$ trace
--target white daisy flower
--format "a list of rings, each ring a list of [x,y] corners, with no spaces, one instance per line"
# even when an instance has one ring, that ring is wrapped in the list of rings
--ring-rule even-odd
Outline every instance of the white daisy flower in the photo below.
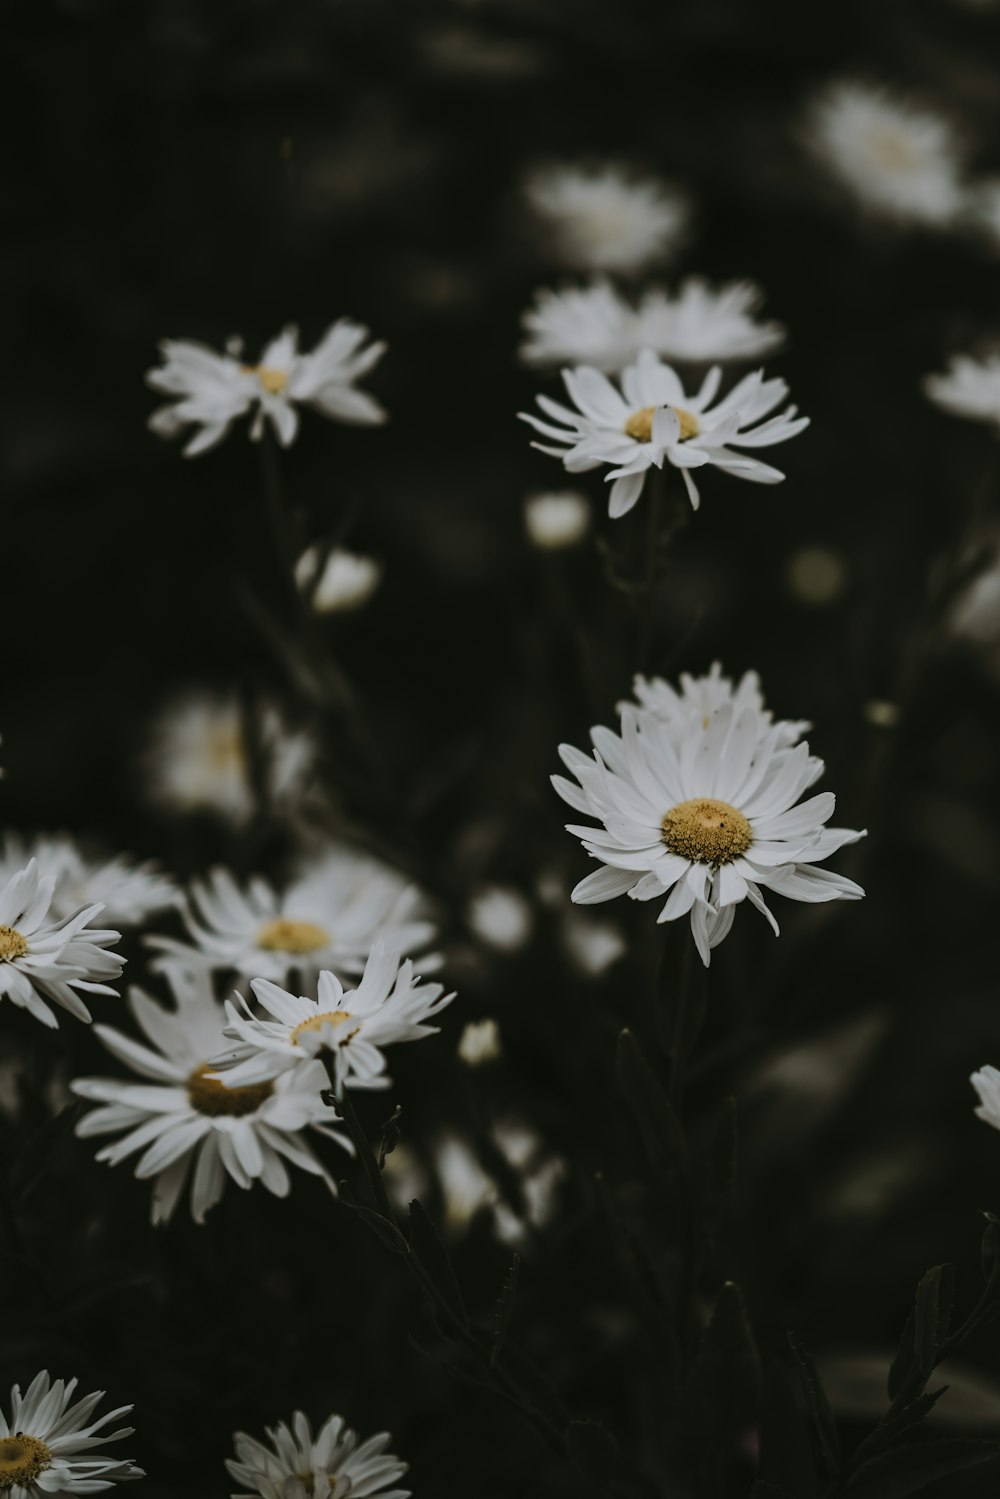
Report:
[[[636,312],[608,281],[601,279],[583,287],[566,287],[556,291],[543,288],[536,291],[534,305],[521,316],[525,339],[520,348],[520,357],[525,364],[542,367],[569,364],[587,364],[608,373],[616,373],[634,358],[642,344]]]
[[[949,224],[961,212],[964,201],[959,143],[949,123],[939,115],[910,106],[882,88],[847,79],[830,85],[815,101],[806,120],[807,143],[865,208],[876,214],[904,222],[941,227]]]
[[[361,974],[377,937],[397,950],[423,954],[436,935],[434,925],[421,914],[423,896],[393,869],[365,853],[346,846],[329,849],[281,892],[260,876],[242,886],[224,869],[215,869],[206,879],[194,881],[181,913],[192,940],[189,944],[156,935],[146,940],[164,955],[153,966],[199,967],[237,975],[240,979],[263,978],[282,983],[294,975],[308,987],[325,967],[343,974]],[[423,965],[437,961],[428,953]]]
[[[269,420],[280,444],[287,447],[296,437],[299,419],[297,405],[308,405],[335,421],[361,425],[379,424],[386,420],[386,412],[370,395],[356,388],[355,382],[372,369],[385,351],[385,343],[367,343],[368,329],[345,318],[331,325],[311,354],[298,352],[298,330],[291,325],[267,345],[257,365],[243,362],[241,340],[231,340],[225,355],[190,340],[166,340],[160,345],[164,364],[147,372],[147,384],[174,400],[153,413],[148,425],[161,437],[173,438],[192,425],[199,428],[183,450],[189,458],[206,451],[224,439],[233,421],[253,411],[250,437],[259,441]]]
[[[50,1028],[58,1028],[58,1020],[46,1000],[56,1003],[81,1020],[90,1022],[90,1013],[77,991],[116,996],[107,981],[120,978],[125,961],[116,953],[105,950],[121,939],[119,931],[92,927],[89,923],[101,913],[101,904],[88,905],[67,916],[57,917],[50,911],[56,883],[54,875],[41,876],[36,860],[30,859],[26,867],[11,876],[0,890],[0,999],[7,998]]]
[[[996,1129],[1000,1129],[1000,1071],[996,1068],[988,1065],[971,1075],[970,1081],[978,1096],[979,1105],[974,1111],[976,1116]]]
[[[474,1068],[498,1060],[502,1053],[500,1030],[497,1021],[491,1018],[485,1018],[481,1020],[467,1023],[460,1038],[457,1050],[458,1057],[467,1066]]]
[[[783,741],[784,725],[767,726],[754,706],[729,701],[704,720],[692,717],[683,731],[651,714],[625,709],[619,735],[595,729],[593,758],[566,744],[559,754],[580,785],[553,776],[554,788],[574,809],[598,820],[601,826],[567,826],[604,867],[579,882],[571,898],[581,904],[601,902],[626,893],[640,901],[666,897],[658,922],[689,916],[698,954],[707,967],[711,950],[729,933],[737,904],[747,898],[779,930],[764,900],[761,887],[806,903],[861,897],[864,891],[852,881],[815,866],[845,844],[856,842],[864,833],[826,827],[836,802],[828,791],[797,805],[800,795],[817,780],[825,768],[804,742],[792,747]]]
[[[363,606],[377,589],[382,577],[382,565],[371,558],[336,547],[324,552],[320,547],[312,546],[303,553],[295,566],[295,581],[313,610],[320,614],[353,611]]]
[[[186,813],[209,812],[239,826],[254,815],[257,803],[252,766],[259,757],[271,810],[286,810],[302,796],[317,756],[316,746],[310,734],[289,729],[275,706],[266,703],[248,717],[237,698],[193,692],[170,703],[153,726],[147,762],[150,796],[168,810]]]
[[[109,859],[86,856],[68,834],[39,835],[27,842],[15,834],[8,834],[0,851],[0,886],[34,857],[41,876],[52,875],[56,882],[50,911],[56,918],[70,915],[84,905],[102,904],[104,918],[122,926],[135,925],[178,902],[179,894],[173,881],[151,862],[135,864],[128,855]]]
[[[756,316],[763,299],[763,291],[751,281],[734,281],[714,287],[700,276],[686,278],[674,297],[655,288],[644,295],[638,309],[639,347],[648,347],[667,360],[706,363],[756,359],[779,348],[785,342],[786,330],[779,322],[759,321]]]
[[[935,404],[954,415],[1000,427],[1000,352],[993,352],[978,360],[966,355],[953,356],[945,373],[926,377],[924,381],[924,392]]]
[[[412,960],[401,962],[397,952],[379,941],[373,947],[358,987],[346,991],[331,971],[319,973],[317,1000],[295,995],[264,979],[255,979],[250,988],[269,1019],[259,1019],[239,994],[239,1009],[228,1001],[226,1035],[240,1043],[219,1057],[220,1079],[229,1087],[255,1085],[301,1068],[304,1062],[327,1051],[333,1059],[336,1086],[384,1087],[388,1085],[384,1047],[437,1034],[438,1027],[426,1024],[454,999],[439,983],[425,984],[415,975]]]
[[[534,913],[530,901],[518,890],[512,887],[494,885],[482,887],[472,895],[466,908],[466,920],[470,929],[483,943],[500,951],[515,952],[524,946],[529,939],[534,925]]]
[[[745,376],[723,399],[713,406],[722,376],[719,366],[712,367],[696,393],[687,394],[677,373],[646,348],[621,376],[621,391],[596,369],[587,366],[563,371],[563,381],[576,410],[541,395],[536,399],[548,421],[523,412],[520,416],[551,442],[532,445],[562,460],[567,472],[578,473],[608,465],[611,488],[608,514],[618,518],[637,504],[648,469],[668,463],[680,470],[693,508],[701,502],[690,470],[710,465],[752,482],[771,484],[783,481],[784,473],[731,447],[760,448],[788,440],[809,426],[809,418],[797,417],[795,406],[769,416],[789,392],[783,379],[765,379],[762,370]]]
[[[558,550],[576,545],[587,534],[591,519],[590,505],[586,496],[576,491],[568,490],[530,495],[525,501],[524,508],[525,527],[531,543],[540,550]]]
[[[758,321],[755,315],[763,299],[763,291],[748,280],[713,287],[701,277],[688,277],[675,296],[657,288],[644,293],[635,309],[603,279],[585,287],[537,291],[534,305],[521,320],[527,337],[519,352],[524,363],[537,366],[590,365],[606,373],[616,373],[635,360],[644,347],[670,361],[700,363],[755,359],[780,347],[786,335],[781,323]]]
[[[676,250],[688,227],[689,207],[682,195],[658,180],[636,176],[614,165],[593,169],[571,166],[555,166],[538,169],[529,176],[524,189],[531,209],[544,228],[553,254],[565,264],[581,271],[638,272],[654,261],[663,261]]]
[[[737,683],[722,674],[721,662],[715,661],[707,674],[697,677],[685,672],[680,675],[680,692],[660,677],[648,679],[640,674],[634,678],[633,689],[639,706],[673,728],[678,741],[682,741],[693,720],[706,727],[713,714],[728,704],[737,714],[750,707],[757,715],[761,738],[769,734],[773,726],[773,715],[765,707],[758,673],[746,671]],[[812,725],[807,721],[783,721],[779,723],[778,745],[783,747],[797,743]],[[595,743],[600,748],[607,730],[595,729]],[[620,702],[617,709],[621,713],[634,705]]]
[[[438,1141],[434,1151],[434,1165],[443,1201],[446,1227],[455,1235],[464,1232],[480,1212],[488,1208],[493,1232],[499,1241],[515,1247],[523,1243],[530,1229],[541,1230],[553,1218],[558,1204],[558,1191],[566,1172],[566,1163],[546,1149],[544,1142],[532,1128],[508,1119],[499,1122],[491,1132],[493,1141],[510,1168],[518,1174],[524,1199],[525,1217],[520,1216],[503,1198],[495,1179],[486,1171],[469,1143],[457,1134],[447,1134]]]
[[[226,1088],[211,1076],[214,1059],[225,1046],[223,1008],[212,995],[207,974],[187,974],[178,969],[167,973],[177,1006],[168,1011],[136,987],[129,992],[129,1007],[146,1040],[140,1042],[108,1026],[96,1026],[94,1031],[109,1051],[143,1080],[138,1082],[112,1078],[78,1078],[70,1084],[74,1094],[102,1105],[81,1118],[75,1133],[83,1139],[113,1134],[119,1138],[99,1150],[96,1159],[115,1165],[140,1152],[134,1176],[154,1180],[151,1217],[154,1225],[170,1221],[193,1168],[190,1195],[192,1216],[198,1224],[222,1196],[227,1177],[246,1190],[257,1180],[279,1198],[290,1193],[289,1163],[334,1185],[304,1137],[305,1129],[317,1130],[348,1150],[352,1149],[320,1095],[327,1078],[321,1064],[307,1062],[295,1073],[247,1087]]]
[[[91,1419],[105,1392],[97,1391],[71,1404],[78,1384],[77,1379],[51,1381],[47,1370],[38,1373],[22,1396],[19,1384],[12,1387],[9,1418],[0,1410],[0,1489],[12,1499],[40,1499],[51,1493],[93,1493],[110,1489],[114,1483],[145,1477],[144,1471],[129,1460],[93,1455],[93,1448],[133,1435],[133,1427],[123,1427],[104,1435],[96,1434],[109,1423],[133,1410],[131,1405],[122,1406],[97,1419]]]
[[[231,1499],[335,1499],[365,1499],[378,1495],[380,1499],[409,1499],[411,1491],[392,1487],[409,1467],[387,1451],[392,1435],[384,1432],[362,1441],[340,1416],[330,1416],[314,1438],[310,1423],[302,1412],[295,1412],[290,1425],[283,1422],[265,1431],[270,1447],[243,1433],[234,1434],[235,1458],[226,1461],[227,1470],[240,1487]]]

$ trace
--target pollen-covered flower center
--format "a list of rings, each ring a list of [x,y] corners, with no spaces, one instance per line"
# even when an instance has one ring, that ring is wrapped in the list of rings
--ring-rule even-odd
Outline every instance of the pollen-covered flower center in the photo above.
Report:
[[[28,1485],[52,1463],[52,1454],[47,1445],[38,1438],[21,1432],[0,1438],[0,1490],[9,1489],[16,1485]]]
[[[325,928],[311,922],[281,917],[266,922],[257,934],[256,945],[263,950],[300,954],[305,954],[321,950],[329,945],[331,939],[330,934]]]
[[[639,442],[648,442],[652,440],[653,418],[659,407],[654,405],[642,408],[632,413],[627,419],[625,425],[626,434]],[[697,416],[683,408],[675,406],[670,408],[678,418],[680,428],[679,441],[685,441],[699,434],[700,424]]]
[[[299,1036],[306,1031],[321,1032],[325,1026],[338,1027],[349,1021],[352,1017],[350,1013],[344,1010],[336,1010],[317,1014],[298,1024],[291,1032],[291,1041],[297,1045]]]
[[[206,1062],[195,1069],[187,1078],[187,1094],[192,1107],[202,1115],[242,1117],[257,1111],[273,1093],[273,1085],[271,1081],[240,1087],[228,1087],[216,1078],[207,1075],[216,1070],[212,1063]]]
[[[259,384],[267,394],[280,395],[286,390],[289,382],[289,371],[260,364],[255,366],[242,366],[242,373],[256,376]]]
[[[7,925],[0,924],[0,960],[9,961],[26,955],[29,951],[28,943],[24,936],[15,928]]]
[[[740,811],[724,801],[708,798],[697,798],[677,804],[666,813],[662,822],[663,841],[670,851],[696,863],[705,863],[716,866],[728,863],[745,853],[753,841],[752,829],[748,820]]]

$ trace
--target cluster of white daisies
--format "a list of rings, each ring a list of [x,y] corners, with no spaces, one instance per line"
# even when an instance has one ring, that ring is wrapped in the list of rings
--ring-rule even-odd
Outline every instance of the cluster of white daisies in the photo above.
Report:
[[[95,1449],[131,1436],[134,1428],[126,1426],[100,1436],[109,1423],[131,1412],[131,1405],[120,1407],[94,1419],[103,1391],[75,1400],[77,1379],[51,1381],[47,1371],[39,1372],[23,1394],[17,1384],[11,1390],[9,1416],[0,1409],[0,1489],[12,1499],[40,1499],[51,1493],[90,1494],[107,1490],[116,1483],[144,1477],[144,1471],[129,1460],[95,1454]],[[384,1431],[362,1441],[338,1414],[330,1417],[314,1435],[306,1415],[296,1411],[291,1421],[266,1430],[266,1443],[241,1432],[234,1434],[235,1457],[226,1460],[225,1466],[238,1488],[232,1499],[325,1499],[336,1492],[345,1499],[362,1499],[379,1494],[380,1499],[409,1499],[410,1491],[395,1486],[408,1467],[387,1450],[392,1437]]]
[[[433,979],[435,930],[421,895],[394,870],[351,847],[328,847],[281,885],[215,870],[183,892],[153,865],[86,856],[67,838],[9,839],[0,854],[0,993],[51,1028],[60,1009],[89,1022],[86,997],[117,993],[119,927],[141,927],[168,911],[180,918],[184,936],[145,932],[152,968],[170,991],[168,1006],[134,986],[127,997],[133,1031],[98,1023],[95,1034],[130,1076],[73,1078],[71,1091],[94,1106],[76,1125],[80,1137],[105,1139],[97,1158],[112,1165],[132,1159],[136,1178],[152,1181],[152,1221],[166,1224],[186,1191],[199,1224],[230,1182],[286,1196],[294,1167],[336,1187],[317,1147],[322,1139],[353,1148],[325,1099],[329,1090],[387,1087],[387,1048],[428,1036],[451,996]],[[569,474],[603,470],[613,519],[635,507],[651,470],[676,469],[693,508],[700,504],[694,471],[707,468],[770,485],[785,476],[755,454],[805,430],[784,381],[756,369],[723,388],[723,366],[776,353],[786,330],[760,316],[761,290],[741,280],[716,287],[692,275],[672,293],[653,285],[624,294],[608,277],[636,275],[670,258],[689,232],[691,208],[681,191],[610,166],[544,168],[526,182],[526,199],[558,262],[591,278],[583,285],[540,291],[524,317],[523,361],[534,368],[562,367],[565,402],[542,393],[526,421]],[[811,903],[860,899],[863,889],[825,862],[864,833],[832,826],[834,794],[813,789],[825,770],[803,737],[809,725],[772,716],[753,672],[734,683],[715,665],[705,677],[637,678],[615,728],[594,727],[590,752],[560,747],[570,777],[554,776],[555,791],[588,822],[568,826],[598,866],[571,893],[582,906],[622,896],[658,903],[657,922],[686,919],[705,966],[746,901],[778,931],[771,896]],[[251,363],[236,338],[221,352],[187,340],[168,340],[148,383],[167,399],[150,420],[159,436],[186,436],[185,456],[206,453],[244,416],[256,441],[269,429],[283,448],[294,442],[304,406],[335,421],[374,427],[387,419],[381,404],[359,385],[385,352],[362,325],[342,318],[307,352],[288,327]],[[920,226],[990,225],[1000,241],[1000,185],[963,183],[956,141],[943,121],[860,84],[837,84],[814,104],[805,134],[810,147],[871,211]],[[269,815],[302,809],[316,778],[317,746],[271,703],[256,708],[204,696],[171,705],[158,725],[149,759],[150,784],[164,807],[247,823],[265,798]],[[92,1420],[100,1394],[72,1403],[75,1387],[40,1373],[0,1420],[0,1488],[21,1499],[58,1491],[92,1493],[142,1474],[133,1464],[91,1455],[94,1448],[130,1434],[94,1435],[129,1408]],[[386,1433],[363,1442],[335,1415],[315,1434],[299,1412],[260,1442],[239,1433],[229,1470],[245,1499],[316,1499],[321,1494],[406,1499]],[[318,540],[299,557],[293,578],[309,606],[320,613],[360,607],[381,583],[380,563]],[[926,390],[945,409],[1000,424],[1000,356],[980,363],[960,358]],[[497,1212],[500,1234],[513,1240],[524,1225],[504,1222],[495,1188],[454,1138],[442,1143],[450,1217],[460,1223],[485,1204]],[[529,538],[542,549],[577,543],[591,524],[588,499],[572,489],[531,497],[524,513]],[[531,924],[524,897],[497,889],[471,903],[468,922],[495,951],[515,951]],[[496,1144],[530,1173],[532,1222],[543,1221],[562,1164],[540,1152],[536,1137],[506,1127]],[[466,1027],[458,1054],[471,1067],[496,1059],[501,1049],[495,1021]],[[988,1067],[974,1076],[982,1116],[1000,1129],[1000,1072]],[[596,971],[621,951],[614,933],[585,961]]]

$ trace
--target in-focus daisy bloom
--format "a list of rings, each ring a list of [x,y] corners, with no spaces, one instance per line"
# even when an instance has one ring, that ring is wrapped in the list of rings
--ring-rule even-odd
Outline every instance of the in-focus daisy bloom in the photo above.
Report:
[[[377,589],[382,577],[382,566],[373,559],[341,548],[334,548],[324,552],[320,547],[310,547],[300,558],[295,569],[296,583],[314,611],[321,614],[353,611],[363,606]]]
[[[133,1427],[123,1427],[103,1435],[96,1435],[111,1422],[133,1410],[131,1405],[120,1407],[94,1420],[94,1414],[105,1393],[99,1390],[71,1404],[79,1381],[50,1380],[47,1370],[39,1372],[22,1395],[19,1385],[12,1386],[9,1417],[0,1410],[0,1490],[14,1499],[40,1499],[49,1493],[92,1493],[107,1490],[117,1482],[141,1478],[145,1472],[129,1460],[95,1455],[93,1449],[132,1435]]]
[[[370,1499],[408,1499],[411,1491],[393,1487],[409,1467],[387,1451],[392,1435],[383,1432],[362,1441],[340,1416],[331,1416],[314,1437],[310,1423],[302,1412],[295,1412],[289,1425],[283,1422],[265,1432],[269,1446],[243,1433],[234,1434],[235,1459],[226,1460],[226,1468],[240,1489],[231,1499]]]
[[[459,1059],[468,1066],[477,1067],[498,1060],[501,1054],[501,1041],[499,1027],[495,1019],[487,1018],[479,1021],[469,1022],[464,1028],[457,1048]]]
[[[583,271],[638,272],[653,262],[662,262],[675,252],[686,231],[690,214],[686,199],[657,179],[638,176],[611,164],[594,170],[565,165],[540,168],[530,175],[525,188],[528,205],[543,228],[553,255],[565,265]]]
[[[178,970],[169,974],[177,1009],[167,1010],[135,987],[129,994],[129,1009],[145,1038],[142,1042],[104,1025],[94,1031],[108,1050],[142,1080],[79,1077],[70,1085],[77,1096],[100,1105],[81,1119],[75,1132],[81,1137],[118,1136],[98,1152],[97,1160],[113,1165],[138,1154],[135,1177],[154,1180],[151,1217],[154,1224],[168,1223],[190,1177],[191,1214],[198,1224],[222,1196],[227,1178],[247,1190],[257,1181],[280,1198],[290,1193],[289,1164],[323,1179],[333,1192],[335,1187],[304,1136],[307,1129],[316,1130],[349,1150],[350,1146],[320,1095],[327,1078],[320,1063],[307,1063],[298,1072],[243,1088],[225,1088],[212,1077],[212,1059],[225,1047],[223,1010],[212,995],[206,975],[187,975]]]
[[[959,143],[951,126],[943,117],[901,101],[882,88],[850,80],[833,83],[815,100],[806,120],[806,135],[809,146],[865,208],[878,215],[926,226],[948,226],[964,208]]]
[[[638,502],[648,470],[668,463],[680,470],[693,508],[701,502],[690,471],[707,465],[757,483],[774,484],[784,479],[783,472],[733,448],[761,448],[786,441],[810,424],[792,406],[772,415],[789,391],[782,379],[765,379],[762,370],[743,377],[724,398],[713,405],[721,380],[721,368],[713,366],[696,392],[687,394],[677,373],[647,348],[622,374],[620,390],[596,369],[586,366],[562,372],[564,383],[575,410],[542,395],[536,399],[548,421],[523,412],[520,416],[549,441],[532,445],[562,460],[567,472],[578,473],[608,465],[610,482],[609,515],[619,518]]]
[[[100,903],[84,907],[65,917],[56,917],[51,911],[56,882],[54,875],[42,876],[33,858],[24,869],[11,876],[0,891],[0,999],[7,998],[50,1028],[58,1028],[58,1021],[47,1000],[64,1008],[77,1018],[89,1023],[91,1016],[78,991],[115,996],[117,991],[107,982],[121,977],[125,961],[116,953],[106,950],[120,939],[119,931],[92,927],[89,923],[101,913]]]
[[[841,847],[858,840],[864,833],[825,827],[835,808],[835,797],[827,791],[800,803],[798,798],[823,774],[823,763],[809,753],[808,745],[783,742],[784,725],[767,725],[752,703],[739,708],[731,700],[704,719],[691,718],[679,735],[675,726],[649,713],[627,709],[622,716],[620,735],[595,730],[593,757],[563,745],[559,754],[579,784],[553,776],[554,789],[576,810],[596,819],[599,826],[568,825],[590,854],[604,866],[578,883],[571,896],[579,904],[602,902],[625,893],[638,900],[664,900],[658,922],[689,916],[695,944],[704,964],[730,930],[737,905],[747,899],[779,930],[761,892],[766,889],[806,903],[859,898],[865,893],[855,882],[816,866]]]
[[[979,1105],[974,1111],[977,1117],[996,1129],[1000,1129],[1000,1072],[997,1068],[987,1065],[971,1075],[970,1081],[978,1096]]]
[[[156,434],[171,439],[193,425],[197,430],[184,447],[184,456],[196,456],[222,441],[234,420],[253,412],[250,436],[259,441],[269,421],[281,445],[288,446],[295,439],[299,421],[297,406],[306,404],[334,421],[368,426],[384,422],[387,414],[375,399],[355,386],[355,382],[370,371],[385,352],[385,343],[368,343],[368,329],[343,318],[330,327],[311,354],[298,352],[298,330],[290,325],[265,347],[258,364],[244,362],[240,340],[232,340],[225,355],[190,340],[165,340],[161,345],[162,365],[147,372],[147,383],[156,391],[173,399],[153,413],[149,425]]]
[[[331,971],[319,973],[317,999],[294,995],[267,980],[255,979],[251,985],[256,1000],[269,1018],[259,1019],[240,995],[238,1008],[228,1001],[226,1035],[239,1044],[220,1056],[220,1080],[228,1087],[253,1086],[302,1067],[303,1063],[324,1053],[332,1061],[335,1086],[387,1087],[385,1046],[418,1040],[437,1032],[438,1027],[428,1024],[455,997],[437,983],[426,984],[415,974],[412,961],[400,963],[399,954],[381,942],[374,945],[358,987],[347,992]]]
[[[576,545],[583,539],[589,529],[591,517],[590,505],[586,496],[576,491],[569,490],[531,495],[525,500],[524,511],[525,527],[531,543],[540,550],[558,550]]]
[[[738,714],[748,707],[755,711],[762,737],[768,734],[774,725],[773,716],[765,707],[759,674],[749,670],[736,682],[722,674],[721,662],[715,661],[708,673],[698,676],[681,672],[679,691],[661,677],[647,678],[640,674],[634,678],[633,689],[638,706],[672,727],[678,740],[682,740],[693,721],[706,727],[712,716],[725,706],[730,706]],[[778,744],[784,746],[796,744],[812,725],[807,721],[780,720]],[[598,728],[593,731],[595,744],[603,752],[607,749],[611,754],[617,739],[607,730]],[[621,713],[633,705],[623,703],[618,705]]]
[[[147,762],[150,797],[172,812],[212,814],[238,825],[251,819],[257,806],[253,766],[259,762],[272,812],[290,809],[303,794],[316,759],[316,745],[309,734],[289,729],[275,706],[266,703],[247,714],[236,697],[197,693],[182,697],[166,706],[153,727]]]
[[[375,941],[380,938],[398,951],[424,955],[435,936],[435,926],[422,915],[422,894],[383,862],[350,847],[337,845],[313,862],[281,892],[259,876],[240,886],[227,870],[219,869],[193,884],[181,913],[192,941],[186,944],[167,937],[151,936],[147,941],[162,954],[155,966],[199,967],[237,975],[240,979],[264,978],[283,983],[295,974],[308,987],[325,967],[343,974],[361,974]],[[423,965],[437,961],[428,954]]]
[[[150,862],[136,864],[127,854],[110,859],[85,855],[69,835],[41,835],[27,842],[15,834],[8,834],[0,851],[0,886],[34,857],[41,876],[52,875],[56,881],[50,912],[55,917],[69,916],[85,905],[102,905],[105,919],[122,926],[134,925],[177,903],[180,895],[173,881]]]
[[[927,376],[924,381],[924,392],[935,404],[954,415],[1000,427],[1000,352],[994,352],[980,359],[964,355],[953,356],[944,374]]]

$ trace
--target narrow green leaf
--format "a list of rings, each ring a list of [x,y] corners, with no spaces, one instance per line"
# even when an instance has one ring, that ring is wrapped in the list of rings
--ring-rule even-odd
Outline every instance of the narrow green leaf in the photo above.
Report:
[[[812,1421],[814,1431],[820,1453],[829,1471],[835,1476],[839,1473],[841,1464],[841,1446],[835,1420],[813,1362],[804,1345],[794,1334],[788,1333],[789,1344],[795,1357],[801,1385]]]

